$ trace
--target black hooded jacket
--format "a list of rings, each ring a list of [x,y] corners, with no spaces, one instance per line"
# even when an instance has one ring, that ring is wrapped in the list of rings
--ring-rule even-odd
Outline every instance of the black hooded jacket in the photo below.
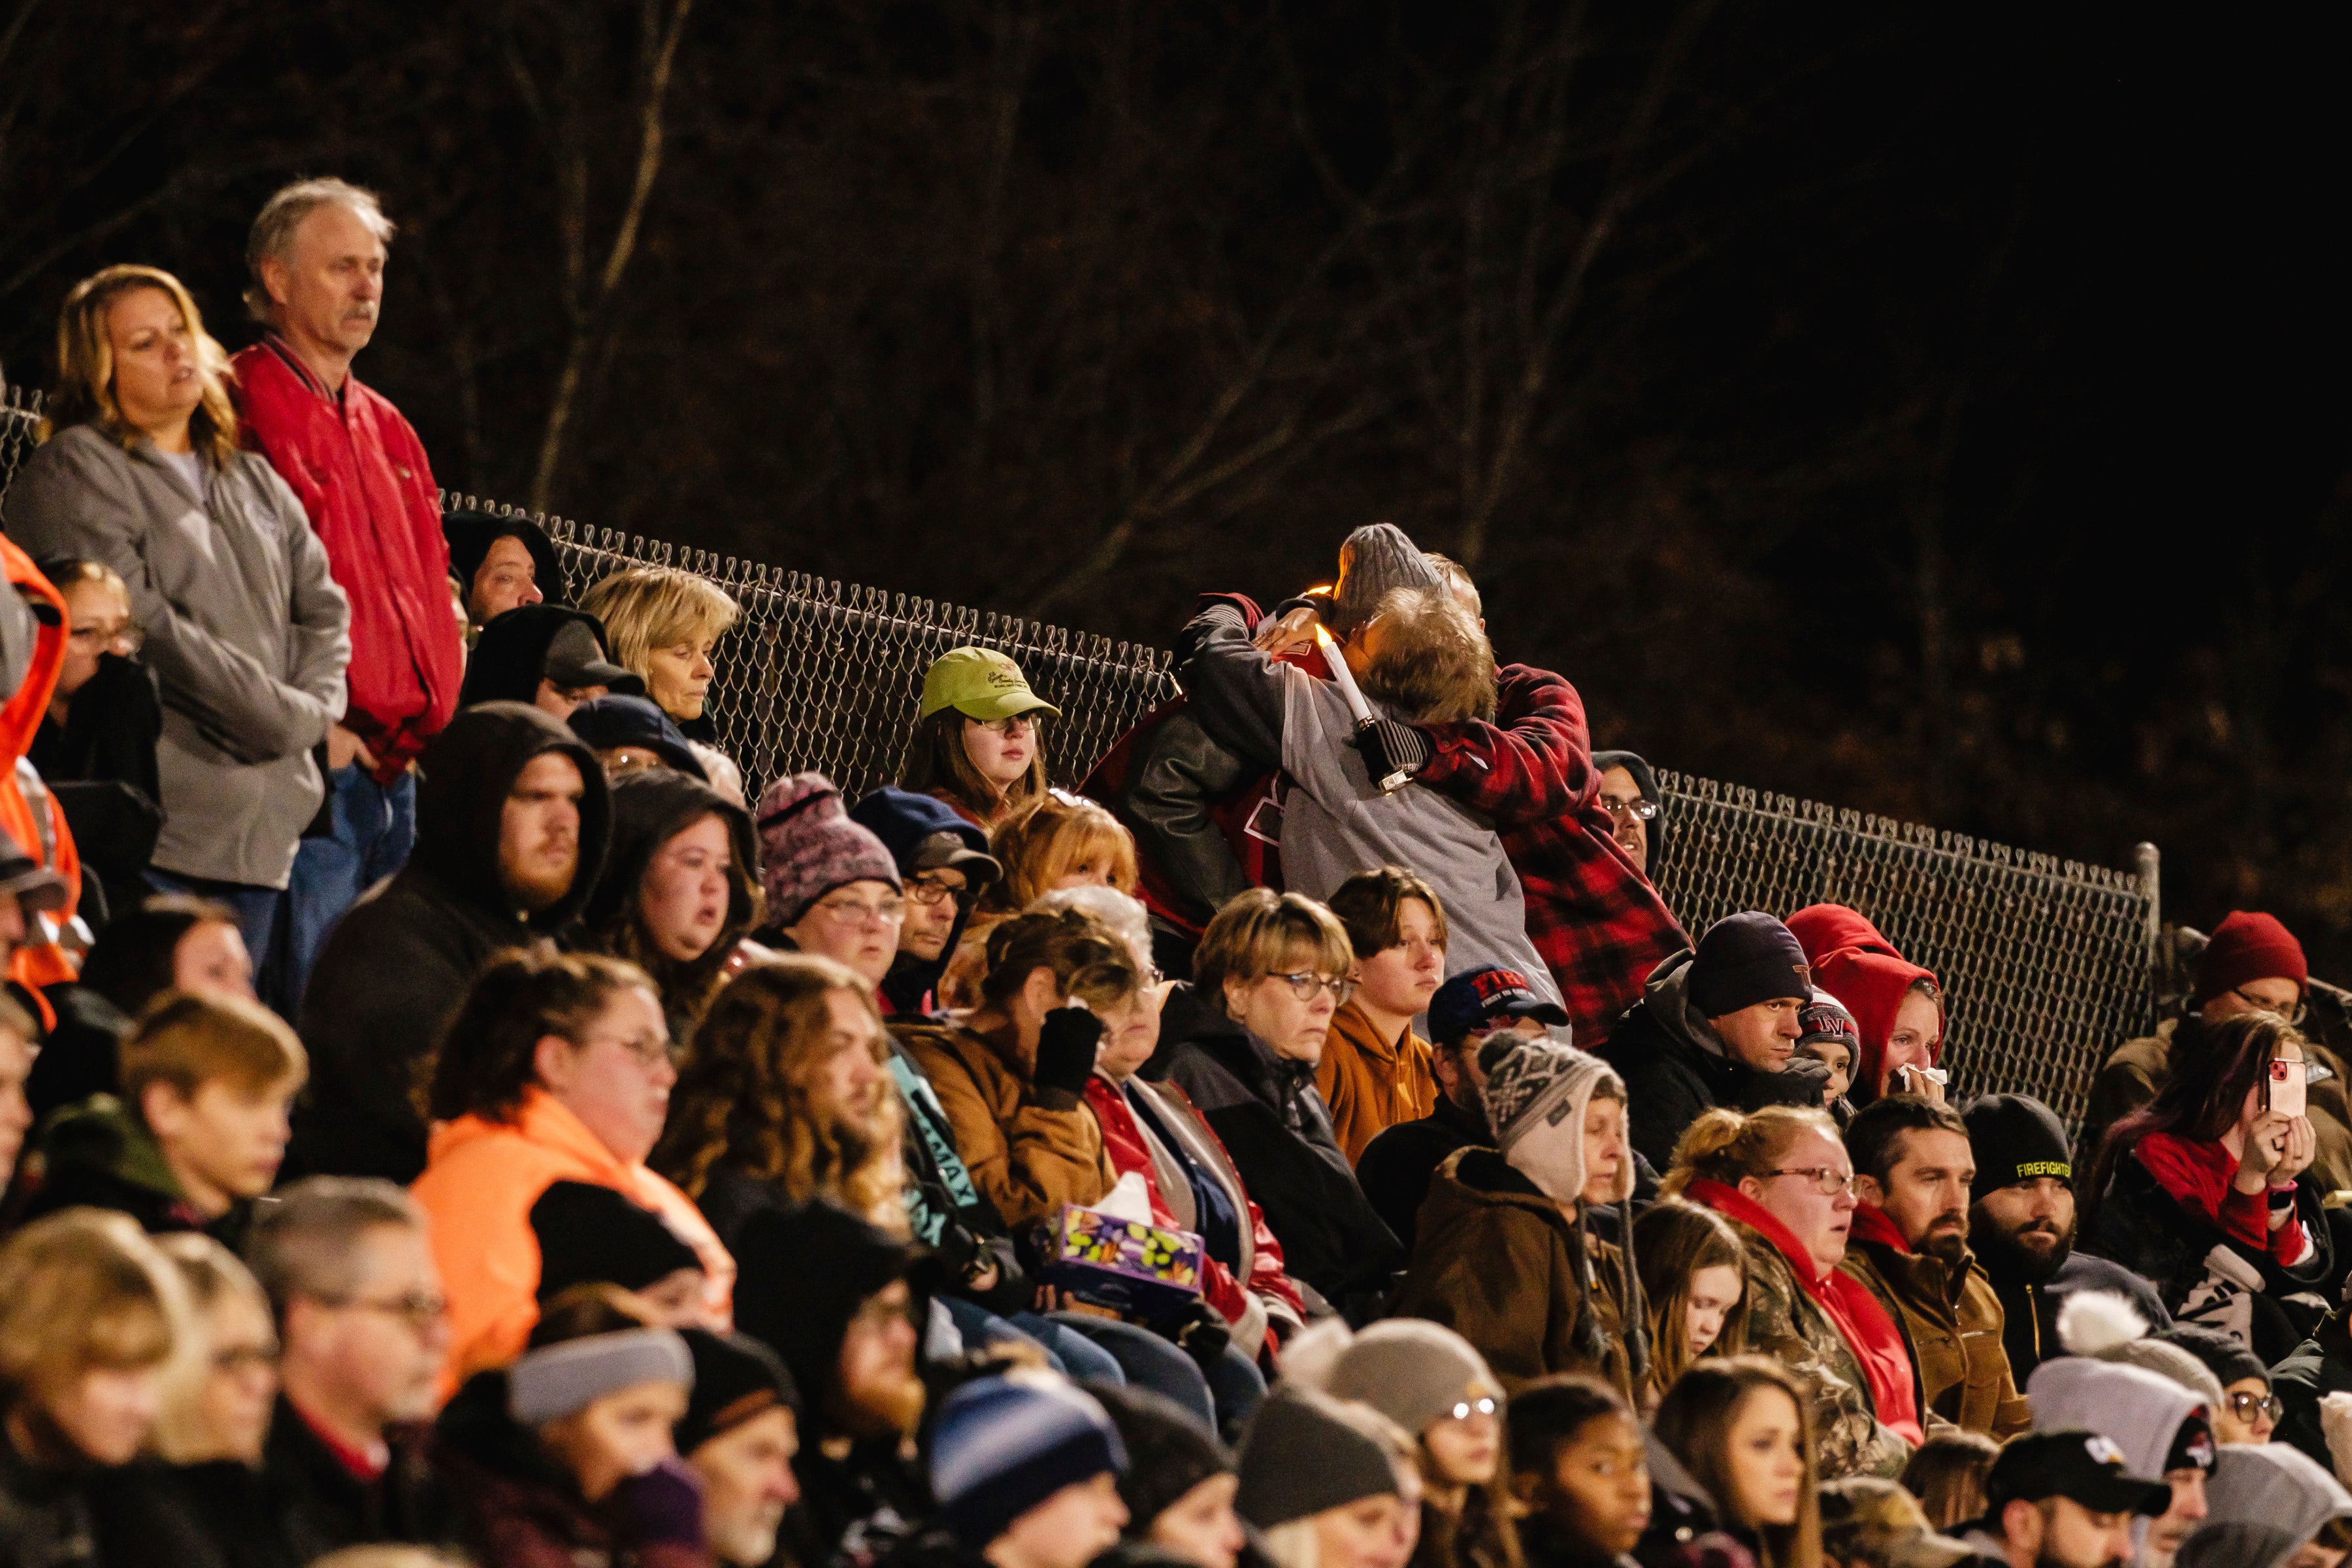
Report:
[[[372,1175],[406,1184],[422,1173],[425,1159],[425,1129],[410,1098],[415,1075],[483,964],[495,952],[562,931],[585,905],[605,856],[612,826],[607,785],[594,755],[555,719],[519,703],[495,702],[462,710],[427,747],[420,764],[416,846],[405,868],[355,903],[330,936],[308,983],[299,1029],[310,1055],[312,1079],[295,1116],[292,1173]],[[562,752],[578,766],[582,779],[579,867],[569,892],[544,910],[526,912],[504,885],[499,873],[500,825],[506,798],[530,760],[547,752]]]
[[[467,660],[459,699],[461,709],[497,700],[533,704],[543,679],[548,650],[559,629],[568,621],[584,622],[595,637],[598,647],[609,652],[611,643],[602,621],[588,613],[549,603],[510,609],[485,626]]]
[[[1604,773],[1612,767],[1622,767],[1633,777],[1642,798],[1660,809],[1647,823],[1647,864],[1652,873],[1662,864],[1664,855],[1668,820],[1654,769],[1643,756],[1628,751],[1595,751],[1591,760],[1595,773]]]
[[[603,867],[583,912],[580,946],[640,963],[658,984],[672,1040],[686,1043],[706,1006],[730,954],[760,919],[761,896],[757,881],[758,848],[750,815],[699,781],[667,768],[651,768],[626,775],[610,784],[612,833]],[[635,901],[648,866],[660,847],[702,817],[716,815],[727,825],[733,863],[729,906],[718,935],[701,956],[683,963],[650,951],[632,932]]]
[[[1282,1248],[1288,1274],[1311,1285],[1343,1313],[1359,1321],[1376,1309],[1405,1259],[1402,1247],[1365,1196],[1333,1134],[1329,1115],[1316,1089],[1313,1065],[1272,1056],[1248,1031],[1190,984],[1172,986],[1163,1007],[1160,1046],[1140,1072],[1147,1079],[1172,1081],[1190,1098],[1224,1146]]]

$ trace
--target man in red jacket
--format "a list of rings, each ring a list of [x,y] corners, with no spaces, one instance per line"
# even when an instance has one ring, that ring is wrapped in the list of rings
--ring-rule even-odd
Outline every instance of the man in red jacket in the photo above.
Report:
[[[260,342],[233,358],[238,401],[248,437],[299,495],[352,606],[348,708],[326,741],[330,796],[301,846],[290,879],[280,1009],[292,1016],[325,935],[362,890],[401,868],[415,837],[415,758],[454,713],[463,671],[462,641],[446,587],[449,563],[435,480],[416,433],[392,404],[357,381],[350,367],[377,327],[391,225],[373,193],[331,178],[287,185],[266,202],[249,234],[247,308],[267,328]]]

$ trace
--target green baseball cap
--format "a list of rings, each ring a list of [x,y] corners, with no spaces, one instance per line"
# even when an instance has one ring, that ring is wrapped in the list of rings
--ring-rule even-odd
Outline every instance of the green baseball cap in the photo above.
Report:
[[[1060,710],[1034,695],[1020,668],[1008,656],[992,649],[969,647],[951,650],[934,663],[926,674],[919,711],[919,721],[950,706],[973,720],[992,721],[1034,711],[1059,718]]]

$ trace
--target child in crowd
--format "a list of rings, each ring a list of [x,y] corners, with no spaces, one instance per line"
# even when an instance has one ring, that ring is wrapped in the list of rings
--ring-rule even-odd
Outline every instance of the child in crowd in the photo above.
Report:
[[[1209,1428],[1172,1401],[1144,1389],[1097,1387],[1090,1390],[1118,1429],[1130,1462],[1118,1480],[1118,1492],[1129,1513],[1124,1534],[1130,1545],[1113,1561],[1142,1566],[1157,1558],[1172,1558],[1193,1568],[1236,1568],[1248,1538],[1234,1506],[1238,1482],[1234,1458]]]
[[[1819,1568],[1822,1562],[1818,1475],[1813,1447],[1809,1397],[1803,1386],[1778,1362],[1759,1355],[1698,1363],[1668,1392],[1652,1424],[1657,1447],[1675,1460],[1716,1511],[1715,1524],[1748,1551],[1759,1568]],[[1635,1554],[1648,1560],[1647,1542]],[[1654,1518],[1652,1534],[1666,1521]]]
[[[2000,1445],[1982,1434],[1948,1427],[1931,1434],[1907,1462],[1899,1479],[1903,1487],[1918,1500],[1931,1526],[1938,1530],[1948,1530],[1981,1517],[1987,1509],[1986,1485],[1993,1464],[2000,1451]]]
[[[1822,1092],[1822,1104],[1843,1130],[1852,1120],[1854,1107],[1848,1098],[1860,1046],[1859,1031],[1850,1012],[1830,994],[1815,988],[1809,1002],[1798,1011],[1799,1033],[1795,1047],[1798,1056],[1823,1063],[1830,1076]]]
[[[1650,1329],[1650,1369],[1643,1402],[1651,1407],[1701,1355],[1731,1356],[1744,1352],[1747,1337],[1746,1258],[1741,1239],[1729,1224],[1709,1209],[1675,1198],[1661,1198],[1635,1219],[1636,1270],[1647,1305]]]
[[[1048,786],[1041,734],[1042,720],[1060,717],[1060,710],[1034,695],[1017,664],[997,650],[969,647],[950,650],[927,670],[901,785],[911,792],[935,795],[979,826],[992,827],[1014,810],[1045,795]]]
[[[1234,1504],[1241,1518],[1262,1533],[1264,1555],[1277,1568],[1405,1568],[1417,1543],[1422,1484],[1412,1437],[1367,1405],[1341,1403],[1310,1391],[1286,1391],[1264,1404],[1240,1451],[1242,1480]]]
[[[1531,1382],[1512,1402],[1507,1423],[1512,1495],[1521,1514],[1517,1531],[1528,1568],[1625,1568],[1653,1519],[1653,1490],[1642,1426],[1617,1391],[1598,1379],[1580,1374],[1559,1374]]]
[[[1373,1138],[1392,1125],[1431,1115],[1438,1100],[1429,1042],[1413,1032],[1412,1020],[1428,1010],[1444,977],[1448,930],[1444,909],[1429,882],[1412,870],[1388,865],[1350,877],[1333,892],[1328,905],[1348,933],[1355,962],[1350,973],[1355,993],[1335,1016],[1317,1072],[1317,1084],[1331,1112],[1336,1134],[1351,1164],[1358,1163]]]
[[[891,1559],[894,1568],[1084,1568],[1117,1542],[1130,1516],[1118,1487],[1129,1463],[1118,1429],[1092,1395],[1049,1373],[1018,1372],[968,1381],[946,1396],[930,1437],[930,1471],[942,1528],[901,1547]]]

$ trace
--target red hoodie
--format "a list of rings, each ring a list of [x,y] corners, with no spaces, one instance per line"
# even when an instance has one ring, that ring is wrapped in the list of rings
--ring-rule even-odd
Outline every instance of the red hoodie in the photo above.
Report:
[[[1834,1268],[1820,1271],[1811,1254],[1776,1216],[1732,1186],[1703,1179],[1691,1182],[1684,1195],[1759,1232],[1781,1253],[1802,1289],[1837,1329],[1864,1373],[1877,1420],[1916,1448],[1924,1437],[1915,1384],[1916,1371],[1899,1328],[1866,1286]],[[1867,1205],[1856,1208],[1855,1228],[1863,1226]]]
[[[1906,961],[1867,919],[1846,906],[1822,903],[1796,911],[1785,922],[1805,953],[1815,982],[1853,1014],[1861,1037],[1861,1059],[1855,1065],[1847,1099],[1857,1107],[1875,1100],[1886,1048],[1902,1000],[1916,981],[1938,984],[1933,972]],[[1930,1062],[1940,1060],[1942,1002],[1938,1001],[1939,1026]]]

